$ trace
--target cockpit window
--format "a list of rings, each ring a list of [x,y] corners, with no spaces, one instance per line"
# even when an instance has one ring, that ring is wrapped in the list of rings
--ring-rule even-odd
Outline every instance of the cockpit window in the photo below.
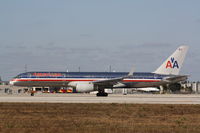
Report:
[[[17,76],[13,78],[19,78],[21,76],[17,75]]]

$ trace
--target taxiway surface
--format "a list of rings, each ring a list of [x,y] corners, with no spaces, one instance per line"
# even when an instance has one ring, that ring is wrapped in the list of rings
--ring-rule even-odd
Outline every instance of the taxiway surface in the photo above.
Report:
[[[111,94],[107,97],[96,97],[96,95],[92,94],[44,94],[40,93],[42,94],[35,94],[35,96],[31,96],[28,94],[9,94],[0,95],[0,102],[19,102],[24,103],[22,102],[37,103],[126,103],[145,104],[200,104],[200,95],[196,95],[192,94],[188,95],[166,94],[155,94],[157,95],[149,94],[130,94],[126,95],[118,94]]]

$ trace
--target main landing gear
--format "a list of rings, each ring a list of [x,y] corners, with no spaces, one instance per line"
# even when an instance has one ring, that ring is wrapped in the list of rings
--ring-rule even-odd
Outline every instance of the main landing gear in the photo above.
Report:
[[[108,93],[97,93],[96,96],[104,96],[104,97],[108,96]]]
[[[108,96],[108,93],[105,93],[104,89],[98,89],[98,93],[95,95],[99,97],[100,96],[104,97]]]

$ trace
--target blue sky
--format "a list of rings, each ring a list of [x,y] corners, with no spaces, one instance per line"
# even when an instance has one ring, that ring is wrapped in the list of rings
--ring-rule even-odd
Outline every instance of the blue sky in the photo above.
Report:
[[[27,64],[28,71],[78,71],[79,65],[82,71],[108,71],[111,64],[113,70],[118,71],[129,71],[133,64],[137,71],[144,71],[149,72],[153,71],[162,64],[162,63],[179,45],[186,44],[190,46],[189,52],[183,67],[181,73],[191,75],[189,79],[195,81],[199,80],[200,57],[199,53],[200,47],[200,0],[124,0],[126,1],[118,0],[50,0],[0,0],[0,74],[3,80],[8,80],[20,73],[25,71],[24,65]]]

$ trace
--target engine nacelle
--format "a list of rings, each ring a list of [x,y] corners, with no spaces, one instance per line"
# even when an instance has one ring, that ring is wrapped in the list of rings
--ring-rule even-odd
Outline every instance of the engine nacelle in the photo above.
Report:
[[[94,90],[94,84],[92,83],[85,82],[87,83],[78,83],[76,86],[76,92],[90,92]]]
[[[87,82],[83,81],[85,82],[78,81],[74,81],[76,82],[71,82],[67,85],[70,87],[71,87],[75,88],[76,92],[81,93],[94,91],[95,88],[93,83],[89,82]]]

